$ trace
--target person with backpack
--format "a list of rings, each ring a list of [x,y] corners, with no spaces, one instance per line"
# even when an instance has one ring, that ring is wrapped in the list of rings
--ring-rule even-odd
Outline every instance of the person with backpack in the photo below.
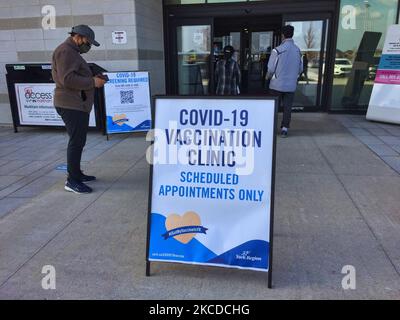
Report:
[[[283,106],[283,119],[281,125],[281,137],[286,138],[288,134],[288,130],[290,126],[291,118],[291,112],[298,80],[299,76],[303,71],[302,55],[300,49],[295,44],[292,38],[294,34],[294,27],[290,25],[282,27],[282,41],[281,45],[273,49],[268,63],[268,72],[267,77],[270,81],[269,87],[271,95],[278,96],[280,101]]]

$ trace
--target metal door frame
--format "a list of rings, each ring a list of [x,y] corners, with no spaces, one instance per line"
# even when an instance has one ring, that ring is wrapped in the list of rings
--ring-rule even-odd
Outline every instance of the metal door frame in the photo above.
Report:
[[[177,25],[182,25],[211,24],[212,37],[214,34],[214,18],[235,17],[243,17],[280,15],[286,18],[296,16],[300,19],[306,20],[308,18],[318,20],[329,19],[327,27],[328,33],[328,37],[326,42],[327,46],[326,50],[328,59],[325,63],[325,70],[323,86],[319,107],[307,108],[307,111],[328,111],[331,104],[331,99],[333,79],[333,64],[331,60],[335,55],[337,29],[339,17],[339,0],[321,0],[317,2],[309,0],[270,0],[269,2],[261,1],[203,4],[177,5],[163,5],[164,21],[165,72],[166,86],[166,90],[167,94],[173,94],[177,92],[176,87],[178,82],[174,82],[174,77],[176,78],[177,63],[172,51],[176,51],[176,37],[170,37]],[[211,64],[210,69],[210,89],[213,84],[214,78],[213,66]]]

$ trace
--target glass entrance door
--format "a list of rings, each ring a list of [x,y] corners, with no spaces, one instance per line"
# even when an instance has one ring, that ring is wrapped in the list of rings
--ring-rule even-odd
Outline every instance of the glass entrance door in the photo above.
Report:
[[[172,31],[172,44],[175,51],[172,71],[176,85],[175,90],[177,95],[206,95],[210,94],[210,88],[212,79],[211,64],[210,60],[211,54],[212,23],[206,21],[198,23],[193,21],[188,23],[182,23],[175,25]]]
[[[273,16],[261,16],[249,18],[245,17],[240,17],[228,19],[222,18],[214,20],[214,37],[213,41],[215,62],[223,58],[222,49],[225,45],[233,45],[235,52],[233,59],[237,61],[239,65],[241,73],[241,82],[240,89],[241,95],[254,96],[266,95],[267,91],[265,80],[266,65],[270,56],[272,49],[278,44],[280,31],[282,23],[282,15],[275,15]]]
[[[285,25],[292,25],[295,30],[293,39],[295,43],[301,50],[303,61],[303,72],[300,76],[295,96],[294,107],[302,108],[307,107],[322,108],[322,99],[324,79],[325,74],[326,52],[327,20],[292,20],[286,19],[284,22]]]
[[[326,104],[328,84],[326,80],[330,66],[328,62],[327,45],[328,26],[330,19],[330,15],[309,15],[271,16],[267,19],[263,17],[227,19],[205,18],[171,18],[168,30],[166,71],[168,79],[166,84],[168,94],[183,95],[215,95],[214,71],[216,61],[222,57],[222,48],[228,44],[233,45],[235,49],[234,59],[239,63],[242,75],[241,95],[265,95],[267,91],[264,74],[270,51],[280,43],[280,29],[282,25],[291,24],[295,27],[294,41],[300,48],[304,57],[304,72],[299,78],[298,86],[295,97],[294,108],[310,110],[321,110]]]

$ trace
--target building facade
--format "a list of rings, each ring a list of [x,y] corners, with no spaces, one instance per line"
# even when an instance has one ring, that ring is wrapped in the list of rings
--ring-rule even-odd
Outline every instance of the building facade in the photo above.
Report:
[[[87,54],[86,59],[97,64],[110,71],[150,70],[153,94],[190,95],[211,95],[215,94],[214,67],[220,57],[222,49],[227,43],[235,47],[235,59],[239,62],[242,73],[241,93],[248,96],[265,94],[265,67],[271,50],[281,42],[279,28],[288,23],[295,27],[294,40],[303,53],[305,72],[300,76],[295,101],[295,108],[306,111],[351,112],[366,112],[388,25],[399,23],[399,0],[270,0],[266,1],[174,0],[0,0],[0,123],[12,123],[5,76],[5,63],[48,63],[55,47],[65,39],[72,25],[83,23],[92,26],[101,45]],[[127,41],[123,44],[114,44],[112,35],[114,31],[125,31]],[[55,28],[49,28],[49,7],[55,9]]]
[[[162,0],[0,0],[0,124],[8,124],[12,122],[5,72],[5,65],[16,63],[50,63],[53,50],[66,39],[72,25],[83,24],[91,25],[96,34],[96,38],[101,45],[93,48],[85,57],[87,61],[95,63],[109,71],[149,70],[151,74],[152,94],[165,94],[164,84],[165,80],[164,68],[163,15]],[[114,31],[126,31],[126,44],[113,44],[112,35]],[[55,19],[51,21],[53,12]]]

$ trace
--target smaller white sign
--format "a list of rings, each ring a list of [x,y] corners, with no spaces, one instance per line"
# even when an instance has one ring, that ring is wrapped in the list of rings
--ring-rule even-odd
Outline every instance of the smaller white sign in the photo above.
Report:
[[[113,31],[112,34],[112,40],[113,44],[126,44],[127,42],[127,36],[126,31]]]
[[[201,45],[204,41],[204,34],[201,32],[195,32],[193,35],[193,42],[198,45]]]
[[[148,72],[138,71],[140,72],[112,72],[106,73],[110,80],[104,85],[105,101],[106,123],[107,134],[140,131],[147,131],[151,129],[151,104],[149,74]]]

